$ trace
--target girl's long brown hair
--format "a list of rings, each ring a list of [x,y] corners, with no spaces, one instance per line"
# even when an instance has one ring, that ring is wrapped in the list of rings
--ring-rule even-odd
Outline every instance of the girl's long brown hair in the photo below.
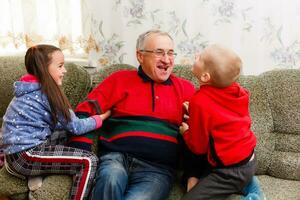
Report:
[[[52,120],[55,125],[58,120],[58,114],[62,114],[62,115],[67,122],[69,122],[71,118],[69,109],[71,108],[70,104],[67,98],[50,74],[48,71],[48,67],[52,61],[52,56],[55,51],[61,51],[60,49],[54,46],[50,45],[40,44],[42,45],[37,45],[29,48],[26,53],[25,58],[25,63],[26,69],[28,73],[35,76],[39,81],[41,85],[41,89],[44,94],[48,97],[49,104],[50,104]]]

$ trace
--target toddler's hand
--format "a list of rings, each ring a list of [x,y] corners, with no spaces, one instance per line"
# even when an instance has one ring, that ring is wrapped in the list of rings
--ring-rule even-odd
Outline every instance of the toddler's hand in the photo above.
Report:
[[[184,111],[183,109],[184,116],[183,114],[183,120],[185,121],[189,119],[189,112],[188,114],[189,103],[190,102],[186,101],[183,103],[183,107]]]
[[[191,177],[188,179],[187,186],[187,192],[189,192],[197,183],[198,185],[199,179],[195,177]]]
[[[186,101],[183,103],[183,106],[185,110],[186,113],[188,113],[189,103],[190,102]]]
[[[111,114],[111,111],[109,110],[104,113],[100,115],[100,118],[103,120],[107,119]]]
[[[179,128],[180,134],[183,134],[187,129],[188,131],[189,127],[187,123],[183,122],[182,122],[181,126]]]

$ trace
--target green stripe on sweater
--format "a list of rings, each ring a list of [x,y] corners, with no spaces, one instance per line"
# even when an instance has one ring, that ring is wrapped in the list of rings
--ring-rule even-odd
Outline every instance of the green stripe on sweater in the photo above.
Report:
[[[143,117],[133,117],[129,118],[109,118],[108,120],[104,121],[103,125],[100,129],[101,134],[104,138],[108,139],[112,137],[122,133],[139,131],[142,132],[150,132],[150,133],[166,135],[172,137],[177,138],[178,131],[178,127],[175,126],[163,121],[159,120],[154,120],[146,119]]]

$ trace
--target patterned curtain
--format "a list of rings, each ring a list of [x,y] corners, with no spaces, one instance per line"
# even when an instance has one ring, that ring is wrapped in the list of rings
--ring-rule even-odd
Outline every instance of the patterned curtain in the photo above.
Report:
[[[1,14],[0,23],[0,53],[25,49],[33,44],[44,42],[52,43],[63,49],[66,54],[88,59],[88,66],[99,68],[118,63],[125,63],[137,66],[135,51],[136,40],[139,34],[153,28],[158,28],[169,32],[175,40],[175,49],[178,54],[175,61],[178,64],[191,64],[194,58],[194,54],[200,51],[209,44],[219,43],[235,50],[242,58],[244,65],[244,74],[257,74],[275,68],[300,68],[300,30],[297,25],[300,20],[300,1],[290,0],[171,0],[1,0],[0,10]]]

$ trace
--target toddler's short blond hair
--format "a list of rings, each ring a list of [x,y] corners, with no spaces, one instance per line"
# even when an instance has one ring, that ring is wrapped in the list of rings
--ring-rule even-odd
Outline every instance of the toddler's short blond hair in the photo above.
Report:
[[[203,53],[203,57],[205,69],[210,74],[211,78],[210,82],[209,84],[213,86],[222,88],[230,85],[238,79],[239,77],[242,66],[242,62],[239,56],[233,51],[227,48],[214,44],[216,45],[211,45],[206,48],[205,49]]]

